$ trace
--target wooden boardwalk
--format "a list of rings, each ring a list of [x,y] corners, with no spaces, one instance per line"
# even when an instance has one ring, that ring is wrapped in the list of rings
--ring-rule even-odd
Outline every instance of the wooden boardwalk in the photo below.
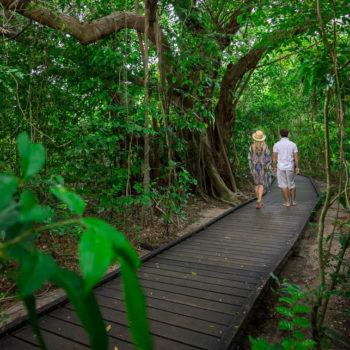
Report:
[[[309,178],[298,175],[296,179],[298,206],[286,208],[282,206],[282,196],[275,183],[264,199],[265,204],[261,210],[255,210],[255,201],[245,204],[199,232],[191,234],[145,257],[139,272],[139,278],[147,298],[148,316],[155,349],[167,350],[214,349],[233,349],[238,335],[243,326],[255,302],[268,283],[272,271],[276,272],[286,260],[304,228],[318,200],[317,190]],[[49,349],[69,350],[89,348],[89,341],[74,312],[71,304],[62,302],[58,305],[50,306],[51,311],[46,311],[40,318],[40,326]],[[109,333],[110,337],[109,349],[127,350],[134,349],[128,332],[121,280],[116,274],[95,290],[107,325],[111,326]],[[0,350],[15,350],[37,349],[37,343],[29,325],[21,325],[0,340]]]

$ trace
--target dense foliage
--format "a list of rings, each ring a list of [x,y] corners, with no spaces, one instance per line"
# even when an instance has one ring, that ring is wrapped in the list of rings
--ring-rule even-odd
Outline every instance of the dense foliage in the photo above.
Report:
[[[57,207],[51,194],[66,202],[55,187],[50,191],[59,174],[64,178],[67,188],[73,188],[88,201],[89,210],[95,217],[107,212],[111,224],[123,217],[125,225],[139,223],[143,226],[151,225],[156,213],[162,216],[166,229],[173,220],[186,220],[184,209],[192,194],[200,194],[203,198],[214,197],[233,206],[245,197],[244,189],[250,179],[247,157],[252,132],[260,128],[268,135],[267,142],[270,147],[278,140],[280,128],[287,127],[299,149],[302,172],[328,181],[328,188],[319,225],[320,284],[327,285],[324,269],[335,261],[343,261],[341,257],[331,259],[324,247],[323,222],[329,205],[338,199],[348,209],[350,143],[349,106],[350,99],[349,22],[349,4],[347,0],[329,1],[236,0],[174,1],[169,0],[121,1],[65,1],[23,1],[1,0],[0,84],[1,101],[0,164],[4,183],[11,189],[8,193],[37,208],[36,200],[55,207],[56,213],[49,218],[45,216],[47,226],[68,215],[66,207]],[[21,132],[27,132],[32,144],[43,144],[49,157],[39,175],[39,167],[26,180],[22,199],[15,180],[26,168],[22,151],[17,152],[16,139]],[[313,339],[320,345],[324,338],[322,326],[328,293],[345,281],[334,279],[324,293],[317,294],[313,310]],[[89,240],[97,229],[89,226],[87,219],[79,219],[79,225],[75,227],[81,247],[90,247]],[[344,223],[338,238],[345,253],[349,245],[348,223]],[[92,288],[114,258],[113,249],[109,249],[110,255],[101,271],[87,284]],[[21,296],[28,297],[37,285]],[[2,239],[9,240],[1,228]],[[21,234],[18,230],[10,239]],[[335,263],[337,274],[340,267]]]

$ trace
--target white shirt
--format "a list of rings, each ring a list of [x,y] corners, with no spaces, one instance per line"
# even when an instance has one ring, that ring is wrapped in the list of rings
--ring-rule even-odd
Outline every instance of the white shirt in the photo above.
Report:
[[[290,141],[287,137],[283,137],[280,141],[274,144],[273,151],[274,152],[278,153],[277,162],[278,160],[277,168],[280,170],[294,170],[294,153],[298,152],[298,150],[296,144]]]

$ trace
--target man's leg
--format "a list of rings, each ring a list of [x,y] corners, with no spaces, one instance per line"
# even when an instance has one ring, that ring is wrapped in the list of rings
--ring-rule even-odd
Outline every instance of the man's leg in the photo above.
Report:
[[[287,174],[287,179],[288,187],[290,191],[292,204],[294,207],[296,204],[295,200],[296,194],[295,178],[295,174],[294,171],[288,171]]]
[[[283,205],[289,207],[290,205],[288,192],[288,188],[281,188],[281,189],[285,202]]]
[[[286,206],[290,206],[288,190],[287,175],[286,171],[281,170],[277,169],[277,175],[278,185],[281,189],[285,202],[283,205]]]
[[[290,191],[291,195],[292,205],[295,206],[296,204],[295,200],[296,192],[296,187],[292,188]]]

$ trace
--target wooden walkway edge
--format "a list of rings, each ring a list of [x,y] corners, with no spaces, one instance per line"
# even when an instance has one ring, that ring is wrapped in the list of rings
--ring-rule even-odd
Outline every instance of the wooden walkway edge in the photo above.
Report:
[[[142,265],[139,272],[139,278],[147,299],[148,316],[155,349],[174,350],[198,349],[209,350],[233,349],[257,301],[269,284],[271,271],[277,274],[290,255],[318,202],[319,193],[312,179],[304,176],[296,176],[298,206],[287,208],[282,206],[282,196],[275,183],[264,199],[265,204],[261,210],[255,210],[254,200],[250,200],[228,211],[192,232],[150,253],[142,258]],[[40,316],[40,326],[49,349],[89,349],[88,339],[67,299],[60,299],[38,310]],[[109,349],[134,349],[128,330],[119,271],[108,274],[96,289],[96,294],[107,325],[111,325]],[[26,318],[20,318],[0,330],[0,348],[4,350],[21,349],[38,349],[37,344]]]

